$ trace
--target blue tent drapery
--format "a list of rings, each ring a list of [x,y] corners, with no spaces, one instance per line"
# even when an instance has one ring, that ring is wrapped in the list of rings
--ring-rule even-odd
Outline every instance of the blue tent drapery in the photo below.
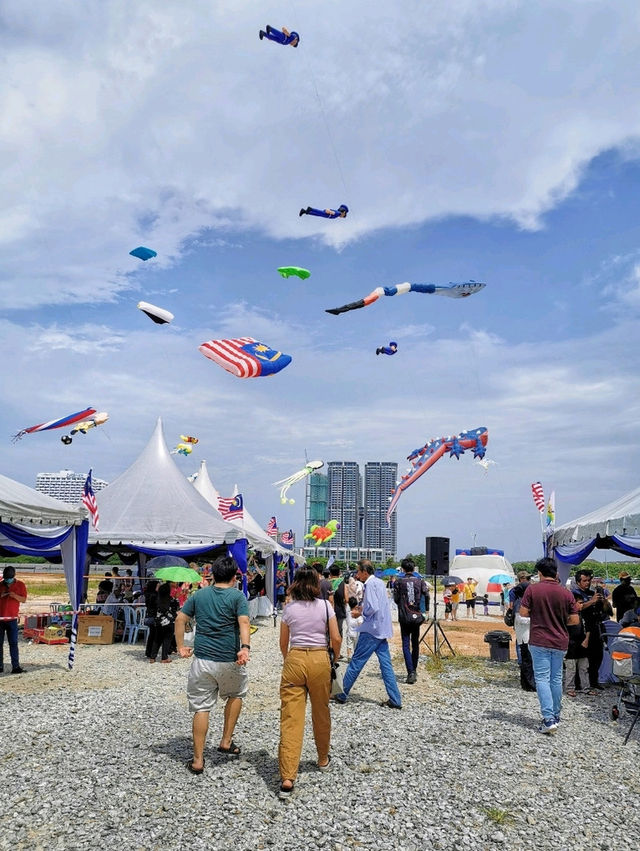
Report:
[[[640,536],[632,536],[616,534],[603,538],[598,535],[590,539],[568,544],[555,546],[552,553],[558,562],[574,565],[578,565],[587,558],[594,549],[611,549],[622,554],[634,557],[640,556]]]

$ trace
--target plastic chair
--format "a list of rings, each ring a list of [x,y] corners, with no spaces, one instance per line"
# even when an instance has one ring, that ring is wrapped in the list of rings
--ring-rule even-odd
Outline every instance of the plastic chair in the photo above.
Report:
[[[135,634],[135,614],[131,606],[127,604],[123,606],[124,611],[125,623],[122,638],[123,645],[125,642],[132,643],[134,632]]]
[[[142,632],[144,640],[146,640],[149,634],[149,626],[144,623],[146,616],[146,606],[139,606],[135,608],[134,617],[134,627],[130,639],[130,643],[134,643],[137,642],[139,633]]]

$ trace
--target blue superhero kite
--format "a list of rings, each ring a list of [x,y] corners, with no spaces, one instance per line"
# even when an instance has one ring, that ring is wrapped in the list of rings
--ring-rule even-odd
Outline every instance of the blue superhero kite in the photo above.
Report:
[[[391,341],[388,346],[383,346],[376,349],[376,355],[385,354],[390,356],[396,354],[399,345],[395,342]]]
[[[293,31],[289,32],[284,26],[281,31],[268,25],[267,25],[265,30],[260,30],[259,35],[260,40],[266,37],[267,39],[285,46],[291,45],[294,48],[298,46],[300,38],[297,32]]]
[[[299,216],[309,215],[331,219],[342,218],[346,218],[349,211],[348,207],[344,204],[339,206],[337,210],[326,208],[328,209],[320,209],[309,207],[300,209]]]

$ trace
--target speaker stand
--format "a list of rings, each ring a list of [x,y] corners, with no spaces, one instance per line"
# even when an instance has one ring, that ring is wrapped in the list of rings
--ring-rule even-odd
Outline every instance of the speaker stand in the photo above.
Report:
[[[433,579],[433,588],[434,616],[429,622],[420,639],[419,644],[425,644],[426,649],[435,657],[442,657],[442,649],[445,644],[452,656],[456,655],[454,650],[446,635],[446,634],[438,619],[437,609],[438,605],[436,593],[436,586],[437,578],[434,574]],[[431,647],[428,639],[429,633],[433,629],[433,647]]]

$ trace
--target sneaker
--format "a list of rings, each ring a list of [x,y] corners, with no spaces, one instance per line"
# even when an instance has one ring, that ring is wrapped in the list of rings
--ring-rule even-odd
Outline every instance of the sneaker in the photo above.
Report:
[[[259,33],[259,39],[262,41],[266,34],[264,31],[260,30]]]
[[[538,731],[545,734],[549,734],[553,733],[557,730],[558,724],[554,717],[554,720],[543,720],[538,729]]]
[[[406,683],[409,684],[415,684],[417,680],[417,675],[415,671],[411,671],[408,675],[406,679]]]
[[[12,668],[11,674],[21,674],[25,673],[25,669],[21,668],[23,667],[17,666],[19,667]]]
[[[302,216],[306,214],[306,209],[302,208],[299,212],[299,216]]]
[[[346,695],[342,694],[338,694],[331,697],[331,701],[340,705],[342,705],[346,704],[347,700],[347,699]]]
[[[394,703],[389,699],[390,700],[383,701],[381,705],[388,708],[400,710],[402,706]]]

